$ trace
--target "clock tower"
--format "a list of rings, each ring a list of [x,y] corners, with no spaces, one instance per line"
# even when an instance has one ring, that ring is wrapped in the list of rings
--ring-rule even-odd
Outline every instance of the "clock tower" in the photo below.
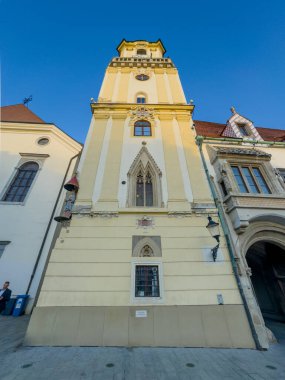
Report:
[[[254,346],[241,298],[236,284],[223,234],[215,263],[211,254],[213,242],[206,228],[208,214],[218,221],[217,214],[195,140],[192,116],[194,105],[187,103],[176,67],[170,58],[165,57],[166,50],[161,40],[153,42],[123,40],[117,48],[118,54],[108,65],[97,101],[91,103],[91,122],[78,170],[79,190],[72,214],[72,219],[68,225],[64,225],[51,255],[37,304],[26,337],[26,343],[34,345],[149,346],[191,346],[250,347]]]

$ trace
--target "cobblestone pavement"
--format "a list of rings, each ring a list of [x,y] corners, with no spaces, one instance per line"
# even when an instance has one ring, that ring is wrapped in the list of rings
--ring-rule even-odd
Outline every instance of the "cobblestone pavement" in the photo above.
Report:
[[[83,379],[106,380],[112,379],[117,380],[142,380],[202,379],[211,380],[258,379],[263,380],[274,379],[278,380],[285,379],[285,341],[282,336],[281,343],[272,345],[270,350],[261,352],[256,350],[240,349],[175,348],[109,348],[87,347],[25,347],[21,345],[29,319],[27,315],[19,318],[0,316],[1,341],[0,350],[0,380],[7,380],[52,380],[77,380]]]

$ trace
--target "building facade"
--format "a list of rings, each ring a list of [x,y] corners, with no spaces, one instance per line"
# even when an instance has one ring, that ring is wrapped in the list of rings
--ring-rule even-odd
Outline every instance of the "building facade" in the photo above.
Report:
[[[205,167],[209,174],[209,181],[212,185],[213,194],[220,208],[220,213],[226,222],[240,280],[257,337],[262,348],[267,348],[269,344],[274,338],[270,329],[274,321],[285,324],[285,164],[285,130],[260,128],[256,127],[253,122],[238,113],[232,108],[232,114],[226,124],[211,123],[195,121],[197,140]]]
[[[26,293],[30,295],[27,313],[31,310],[34,303],[42,273],[57,226],[56,222],[52,218],[53,214],[60,213],[64,199],[65,193],[61,192],[63,179],[68,178],[73,172],[82,146],[54,125],[45,122],[22,104],[1,107],[0,150],[0,245],[0,281],[9,281],[13,296]]]
[[[255,347],[247,315],[232,267],[230,255],[222,230],[216,261],[213,260],[212,248],[215,243],[206,228],[208,215],[218,220],[217,212],[195,140],[192,117],[194,106],[187,104],[177,70],[171,59],[164,57],[165,49],[160,40],[155,42],[123,40],[118,47],[119,56],[112,59],[106,71],[97,103],[91,103],[92,119],[78,170],[79,190],[70,224],[63,228],[51,255],[37,304],[32,315],[25,342],[30,345],[146,346]]]

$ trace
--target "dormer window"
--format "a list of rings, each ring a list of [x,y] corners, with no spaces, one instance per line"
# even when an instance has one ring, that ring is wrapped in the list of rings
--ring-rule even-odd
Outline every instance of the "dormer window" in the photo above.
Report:
[[[138,49],[137,51],[137,55],[146,55],[147,53],[145,49]]]
[[[238,127],[239,131],[243,137],[251,136],[250,135],[250,133],[249,133],[247,128],[246,125],[243,124],[239,124]]]

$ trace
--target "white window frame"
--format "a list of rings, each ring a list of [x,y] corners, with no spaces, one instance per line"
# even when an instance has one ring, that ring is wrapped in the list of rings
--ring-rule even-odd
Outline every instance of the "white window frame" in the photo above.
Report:
[[[142,257],[140,261],[138,257],[136,260],[132,262],[131,273],[131,304],[141,305],[154,304],[163,304],[164,302],[164,290],[163,275],[163,271],[162,262],[160,261],[149,261],[151,260],[146,261],[145,258]],[[136,297],[135,294],[135,282],[136,270],[136,266],[158,266],[159,291],[160,296],[158,297]]]

